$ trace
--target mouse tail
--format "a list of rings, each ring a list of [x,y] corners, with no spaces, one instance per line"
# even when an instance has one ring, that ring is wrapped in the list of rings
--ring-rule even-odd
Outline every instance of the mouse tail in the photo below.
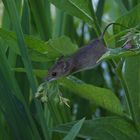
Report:
[[[110,26],[112,25],[116,25],[126,28],[127,29],[129,28],[119,23],[111,22],[113,23],[109,23],[105,28],[102,34],[101,35],[101,39],[103,39],[103,38],[105,34],[105,33]]]

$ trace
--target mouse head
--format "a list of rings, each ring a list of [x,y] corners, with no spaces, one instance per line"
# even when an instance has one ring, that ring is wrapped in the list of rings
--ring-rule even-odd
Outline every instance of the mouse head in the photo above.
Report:
[[[62,57],[58,59],[56,63],[55,63],[51,69],[49,69],[48,74],[46,80],[48,81],[52,81],[57,79],[61,77],[62,76],[66,75],[67,73],[67,69],[66,71],[67,65],[67,63],[63,56]]]

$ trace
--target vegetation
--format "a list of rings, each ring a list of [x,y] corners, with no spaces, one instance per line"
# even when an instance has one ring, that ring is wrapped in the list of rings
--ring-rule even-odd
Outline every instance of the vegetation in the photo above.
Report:
[[[140,4],[138,0],[118,0],[114,1],[104,0],[97,1],[83,0],[2,0],[1,5],[4,6],[1,20],[0,37],[0,127],[0,140],[63,140],[83,139],[104,140],[140,140],[140,48],[140,23]],[[44,80],[47,75],[47,70],[53,65],[57,58],[63,55],[66,57],[70,56],[82,46],[89,43],[92,39],[99,38],[105,27],[112,22],[120,23],[122,26],[112,24],[113,28],[108,29],[104,37],[104,41],[109,51],[103,55],[98,61],[101,62],[95,69],[84,71],[50,82]]]

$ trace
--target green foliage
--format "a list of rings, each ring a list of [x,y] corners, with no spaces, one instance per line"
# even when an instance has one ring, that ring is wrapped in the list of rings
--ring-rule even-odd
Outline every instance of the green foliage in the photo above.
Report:
[[[77,139],[112,140],[139,140],[140,138],[140,59],[140,32],[139,28],[140,18],[140,4],[137,0],[127,2],[118,0],[114,1],[100,1],[95,4],[88,0],[25,0],[21,1],[17,0],[2,0],[4,7],[3,11],[4,13],[1,19],[0,38],[0,125],[0,140],[51,140],[68,140]],[[108,32],[104,38],[108,41],[104,44],[109,44],[113,40],[112,49],[107,45],[108,51],[97,61],[101,63],[93,70],[80,72],[72,76],[64,77],[52,82],[43,81],[47,75],[48,70],[60,56],[68,57],[75,53],[82,45],[87,44],[96,36],[100,36],[102,30],[108,23],[106,16],[108,17],[110,22],[114,22],[119,23],[124,26],[113,26],[113,31]],[[120,7],[123,15],[120,14]],[[109,40],[110,37],[114,39]]]
[[[63,140],[74,140],[74,139],[78,134],[84,122],[85,118],[83,118],[83,119],[79,121],[73,126],[69,132],[66,137],[65,136]]]
[[[65,0],[59,0],[61,1],[53,0],[48,0],[51,2],[57,7],[65,11],[70,14],[79,18],[92,25],[93,24],[93,20],[91,11],[90,11],[89,7],[91,3],[87,0],[83,0],[79,2],[79,0],[67,0],[69,1]]]
[[[77,46],[71,42],[69,38],[65,36],[57,37],[59,38],[50,39],[49,41],[45,42],[39,39],[35,38],[31,36],[25,35],[25,41],[28,47],[28,52],[32,60],[38,62],[44,62],[54,60],[59,57],[63,55],[66,56],[68,56],[72,54],[77,50]],[[18,54],[21,54],[19,50],[17,42],[17,38],[14,32],[7,31],[3,29],[0,29],[0,37],[3,38],[3,39],[14,52]],[[65,49],[65,47],[68,43],[69,44],[69,48]]]
[[[118,58],[132,56],[138,55],[140,52],[140,48],[138,47],[136,48],[134,48],[129,50],[122,48],[109,49],[103,56],[102,54],[102,56],[98,61],[106,60],[107,59]]]
[[[109,110],[110,111],[120,115],[122,115],[122,109],[119,101],[113,92],[107,89],[98,87],[88,84],[86,84],[79,80],[75,78],[71,77],[70,76],[67,80],[66,78],[61,80],[60,81],[60,85],[62,85],[64,87],[68,88],[68,89],[76,94],[77,94],[84,98],[92,101],[98,105],[99,105],[104,108]],[[115,103],[115,107],[114,105]]]
[[[140,89],[139,85],[140,77],[140,66],[139,62],[140,60],[140,56],[134,56],[136,57],[128,58],[126,61],[126,65],[125,69],[124,78],[125,78],[128,92],[127,94],[129,95],[129,99],[131,104],[130,103],[133,113],[133,118],[138,128],[140,129],[140,117],[139,119],[140,111],[139,113],[140,108],[139,104],[140,94]],[[136,82],[137,81],[139,82]]]
[[[101,118],[90,120],[88,120],[84,121],[83,125],[79,133],[79,137],[84,138],[90,138],[106,140],[106,139],[111,140],[117,139],[126,140],[131,140],[133,139],[138,140],[138,136],[133,125],[132,126],[131,122],[130,122],[119,117],[104,117],[106,118]],[[62,133],[67,133],[76,122],[70,122],[72,123],[68,123],[57,126],[59,127],[54,128],[54,131]]]

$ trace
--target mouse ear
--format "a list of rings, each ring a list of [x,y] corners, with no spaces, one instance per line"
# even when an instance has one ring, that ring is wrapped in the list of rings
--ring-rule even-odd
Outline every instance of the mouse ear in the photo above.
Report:
[[[65,62],[64,57],[65,56],[60,56],[62,57],[58,58],[57,63],[56,61],[57,65],[59,63]]]

